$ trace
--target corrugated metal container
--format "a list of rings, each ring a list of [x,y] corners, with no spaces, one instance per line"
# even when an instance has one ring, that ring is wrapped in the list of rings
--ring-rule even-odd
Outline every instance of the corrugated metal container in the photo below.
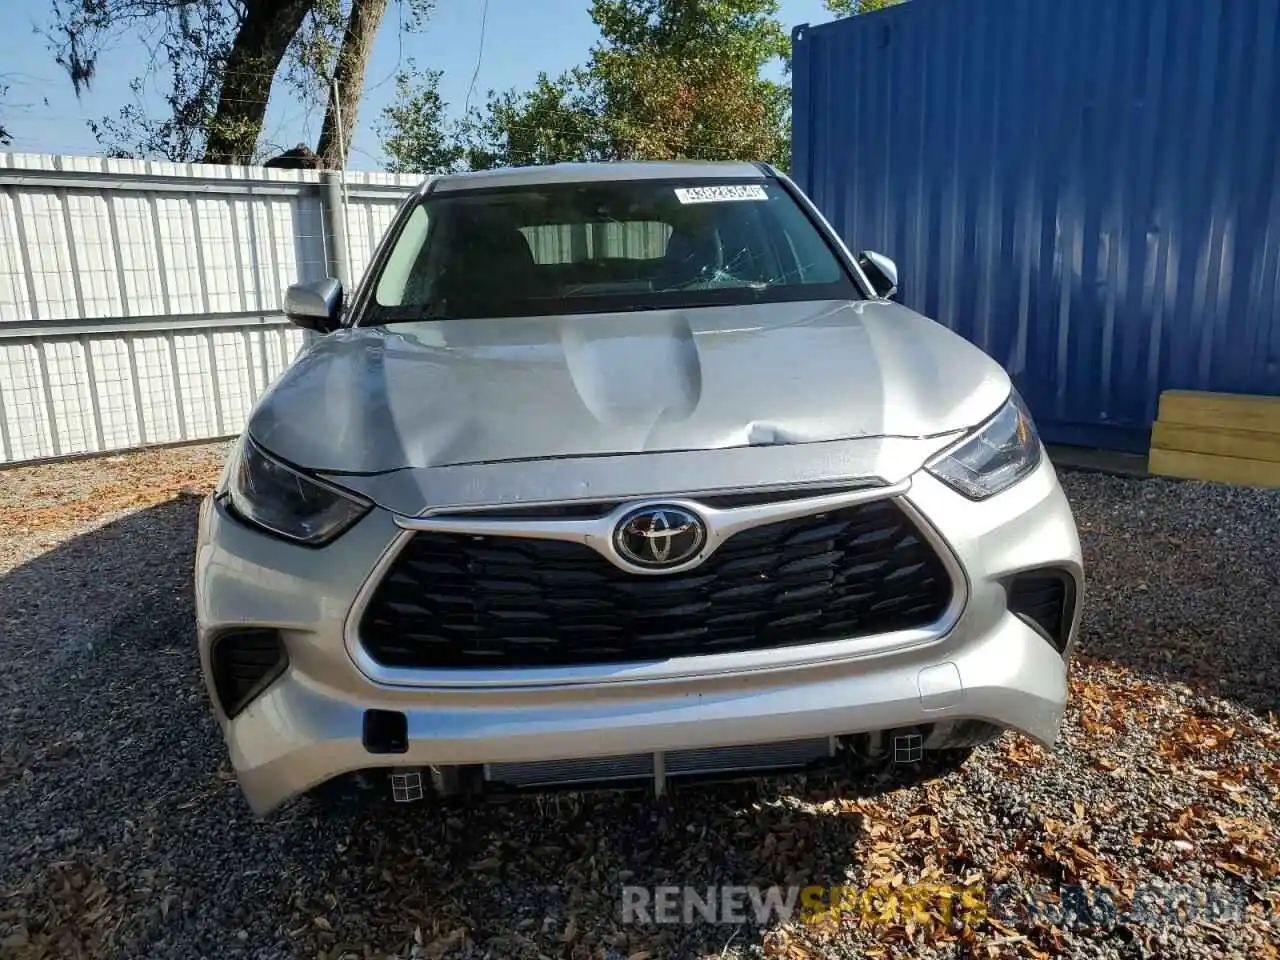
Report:
[[[793,174],[853,249],[877,249],[898,261],[903,302],[964,334],[1008,367],[1050,441],[1145,450],[1160,390],[1176,388],[1280,395],[1280,0],[912,0],[887,10],[794,31]]]

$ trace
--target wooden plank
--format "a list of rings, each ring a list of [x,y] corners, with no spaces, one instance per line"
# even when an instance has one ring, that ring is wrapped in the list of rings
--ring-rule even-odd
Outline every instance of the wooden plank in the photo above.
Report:
[[[1170,390],[1161,392],[1158,421],[1204,427],[1247,430],[1270,433],[1280,433],[1280,397],[1238,394],[1229,394],[1193,391]]]
[[[1149,470],[1151,474],[1244,485],[1280,488],[1280,463],[1188,452],[1152,449],[1149,460]]]
[[[1280,433],[1268,433],[1244,430],[1213,429],[1176,423],[1157,422],[1152,428],[1151,449],[1200,453],[1244,459],[1280,462]]]

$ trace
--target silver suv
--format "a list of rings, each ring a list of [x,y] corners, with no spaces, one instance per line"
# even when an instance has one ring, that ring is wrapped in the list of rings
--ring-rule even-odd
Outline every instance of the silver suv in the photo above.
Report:
[[[1082,572],[1076,525],[1029,415],[1000,365],[945,328],[893,302],[896,268],[879,254],[852,256],[811,203],[776,169],[745,163],[652,163],[512,169],[434,178],[407,199],[351,298],[331,279],[289,288],[285,313],[318,334],[256,406],[217,487],[201,508],[196,578],[201,666],[243,790],[259,814],[344,773],[387,770],[396,800],[463,791],[645,781],[659,792],[681,777],[800,767],[848,753],[915,761],[928,751],[964,748],[1010,727],[1046,744],[1055,740],[1067,693],[1067,664],[1079,618]]]

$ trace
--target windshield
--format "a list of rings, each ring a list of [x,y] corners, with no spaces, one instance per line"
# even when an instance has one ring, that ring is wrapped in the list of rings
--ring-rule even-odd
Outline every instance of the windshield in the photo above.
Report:
[[[416,319],[502,317],[741,304],[777,301],[859,298],[858,290],[817,227],[777,181],[633,181],[559,184],[427,195],[406,219],[377,279],[367,324]]]

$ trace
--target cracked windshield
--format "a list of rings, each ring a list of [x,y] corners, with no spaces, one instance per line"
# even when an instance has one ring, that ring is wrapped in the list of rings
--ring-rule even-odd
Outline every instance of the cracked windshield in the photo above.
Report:
[[[408,216],[377,284],[375,322],[456,317],[488,317],[721,305],[858,296],[835,255],[798,204],[778,182],[689,183],[639,180],[555,185],[430,196]]]

